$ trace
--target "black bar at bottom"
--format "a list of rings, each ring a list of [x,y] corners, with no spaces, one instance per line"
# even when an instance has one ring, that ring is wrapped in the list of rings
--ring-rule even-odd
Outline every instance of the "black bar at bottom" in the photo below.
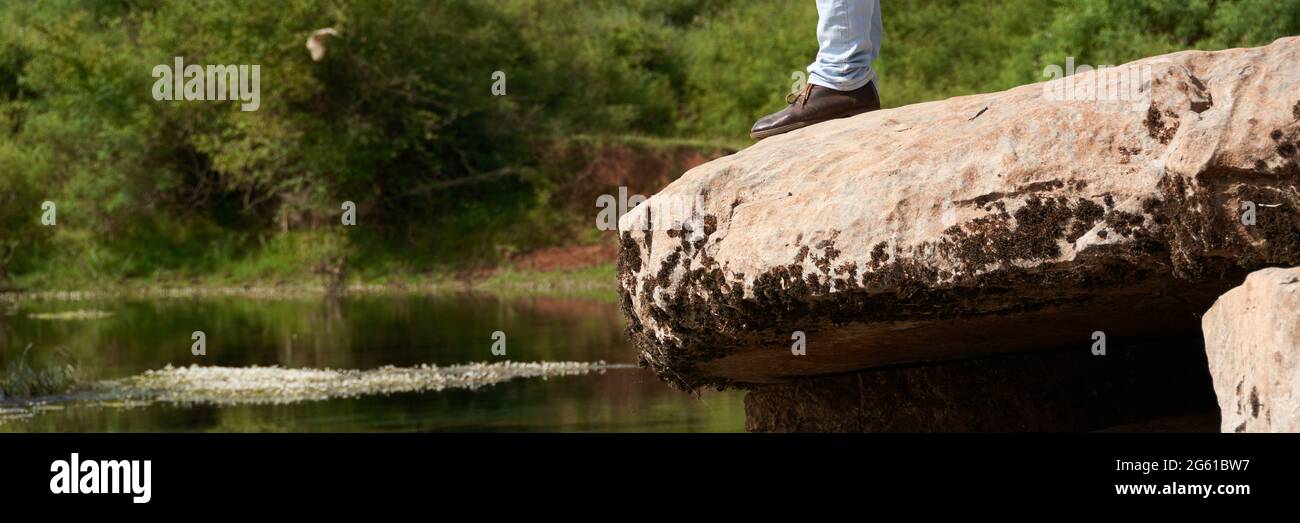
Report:
[[[424,434],[12,434],[0,436],[0,496],[8,505],[87,506],[149,512],[159,507],[202,507],[238,511],[241,507],[270,506],[315,512],[347,505],[397,507],[445,503],[524,507],[526,503],[567,504],[595,499],[626,500],[649,495],[663,503],[716,500],[731,488],[772,503],[796,503],[834,496],[891,503],[962,499],[1085,503],[1088,507],[1121,504],[1204,506],[1287,502],[1296,492],[1297,435],[1171,434],[878,434],[874,435]],[[79,461],[149,460],[149,502],[133,504],[133,494],[52,493],[52,463],[69,462],[75,452]],[[1117,489],[1155,489],[1140,493],[1117,493]]]

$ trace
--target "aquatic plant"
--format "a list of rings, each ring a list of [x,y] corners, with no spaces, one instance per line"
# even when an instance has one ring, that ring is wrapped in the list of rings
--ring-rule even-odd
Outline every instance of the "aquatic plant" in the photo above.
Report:
[[[18,357],[6,365],[0,377],[0,400],[14,398],[25,398],[65,394],[79,388],[91,380],[91,373],[74,358],[61,350],[55,352],[55,362],[42,366],[34,365],[28,357],[33,345],[29,343]]]
[[[520,378],[543,378],[582,375],[614,368],[627,368],[631,365],[597,362],[523,362],[506,361],[491,363],[482,362],[447,366],[421,365],[410,367],[385,366],[370,370],[315,368],[190,366],[186,367],[166,367],[123,379],[100,382],[82,400],[232,405],[237,404],[282,404],[340,398],[460,389],[472,390]]]

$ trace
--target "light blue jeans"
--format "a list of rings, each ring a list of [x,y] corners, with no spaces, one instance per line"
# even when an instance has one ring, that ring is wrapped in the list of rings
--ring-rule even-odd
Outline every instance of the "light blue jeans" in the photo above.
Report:
[[[819,19],[817,27],[819,50],[816,60],[807,67],[808,83],[842,91],[853,90],[863,86],[877,77],[872,65],[878,54],[883,33],[879,0],[816,0]]]

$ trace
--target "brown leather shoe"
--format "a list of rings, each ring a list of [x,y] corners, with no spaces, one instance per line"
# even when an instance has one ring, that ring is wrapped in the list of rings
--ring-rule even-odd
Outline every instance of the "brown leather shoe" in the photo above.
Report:
[[[841,91],[810,84],[800,93],[787,95],[788,107],[778,112],[765,116],[757,121],[752,128],[750,135],[752,139],[761,139],[832,119],[842,118],[880,109],[880,103],[877,91],[873,81],[853,91]]]

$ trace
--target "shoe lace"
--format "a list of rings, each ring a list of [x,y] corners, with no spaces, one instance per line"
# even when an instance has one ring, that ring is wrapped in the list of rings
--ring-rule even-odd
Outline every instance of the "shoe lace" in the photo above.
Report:
[[[805,107],[813,86],[812,84],[806,84],[803,90],[797,93],[795,92],[788,93],[785,98],[786,103],[792,105],[797,102],[801,103],[801,108]]]

